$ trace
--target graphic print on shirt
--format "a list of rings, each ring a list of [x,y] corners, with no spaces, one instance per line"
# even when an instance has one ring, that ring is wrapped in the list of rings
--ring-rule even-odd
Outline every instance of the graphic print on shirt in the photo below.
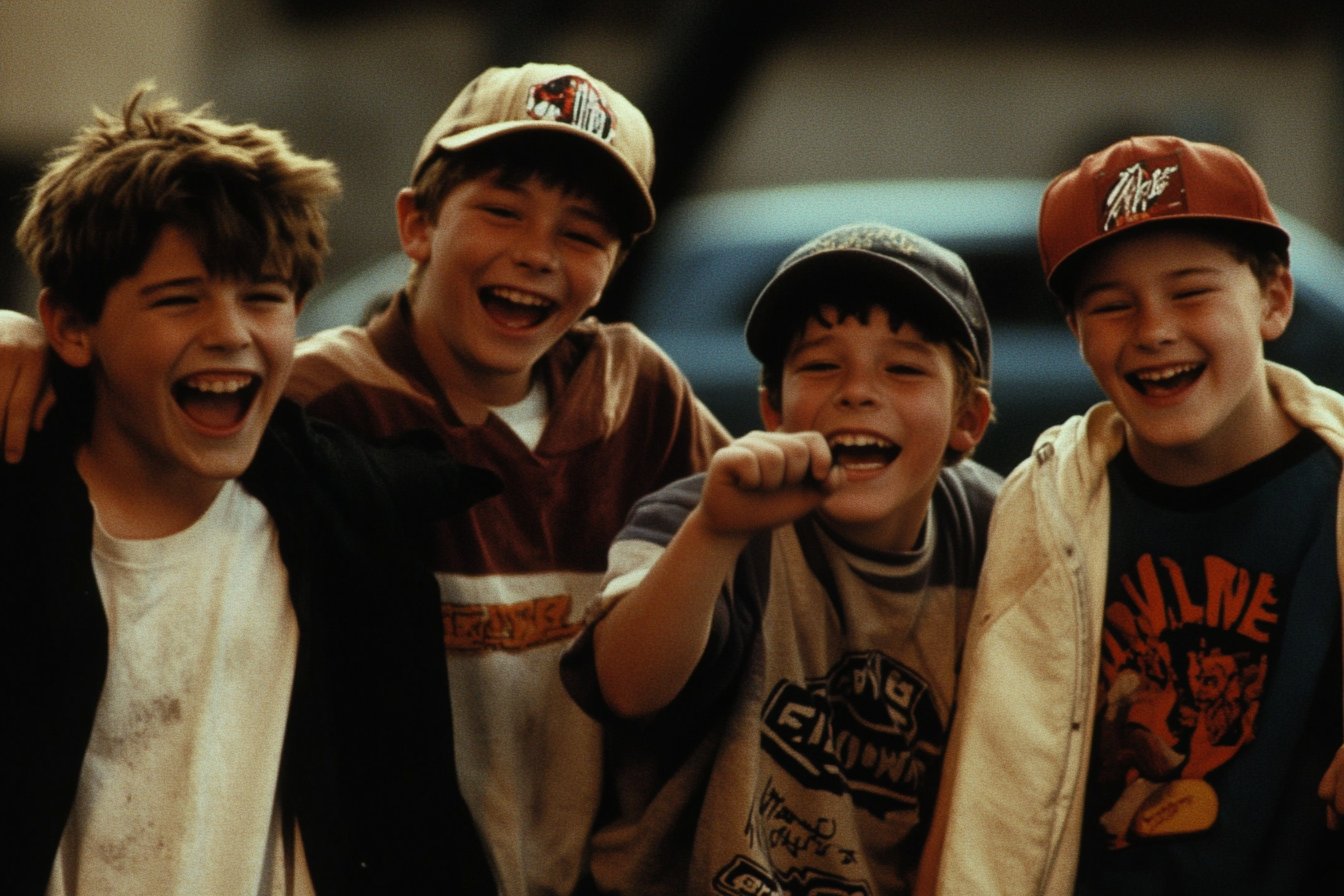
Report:
[[[716,890],[724,894],[856,894],[870,892],[865,881],[844,879],[837,870],[856,863],[862,849],[852,824],[790,804],[787,792],[802,788],[846,799],[858,811],[883,820],[896,811],[917,817],[921,806],[930,807],[945,740],[944,727],[927,682],[909,668],[880,651],[847,652],[824,676],[800,683],[784,679],[775,684],[762,708],[760,746],[794,780],[784,787],[769,778],[758,794],[746,824],[747,839],[757,856],[769,856],[774,868],[767,870],[740,854],[714,877]],[[833,801],[828,804],[844,812],[844,802]],[[825,797],[815,805],[828,805]]]
[[[474,652],[492,650],[517,651],[570,639],[582,630],[582,622],[570,623],[572,599],[567,593],[508,604],[492,605],[442,604],[445,649],[455,652]]]
[[[595,573],[553,572],[501,575],[472,576],[440,572],[436,574],[439,584],[446,653],[458,655],[515,654],[568,641],[581,631],[583,615],[595,596],[601,576]]]
[[[1172,559],[1145,554],[1117,579],[1120,591],[1109,594],[1104,618],[1095,771],[1099,793],[1105,793],[1100,820],[1111,849],[1123,848],[1136,839],[1206,829],[1216,817],[1217,796],[1203,780],[1254,739],[1264,686],[1281,626],[1275,578],[1268,573],[1247,570],[1216,556],[1205,556],[1199,569],[1184,568]]]
[[[812,869],[794,870],[778,877],[746,857],[738,856],[716,875],[713,882],[715,892],[724,896],[870,896],[871,890],[861,882],[846,881],[834,875]]]

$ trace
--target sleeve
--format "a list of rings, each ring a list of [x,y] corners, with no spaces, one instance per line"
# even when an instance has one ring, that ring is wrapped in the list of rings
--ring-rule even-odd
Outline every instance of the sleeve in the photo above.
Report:
[[[449,456],[436,434],[422,430],[410,431],[395,438],[371,443],[332,423],[310,417],[288,399],[277,406],[271,431],[303,467],[327,480],[330,494],[351,498],[350,506],[357,507],[366,501],[390,501],[397,518],[407,533],[428,532],[431,522],[463,510],[502,491],[502,481],[494,472],[462,463]],[[245,477],[245,484],[254,491],[265,484],[256,477]]]
[[[959,549],[955,552],[957,564],[954,574],[956,583],[972,587],[978,583],[986,552],[990,522],[996,500],[1003,485],[1003,476],[973,461],[965,460],[942,470],[935,499],[943,531],[947,532]]]
[[[638,502],[612,546],[602,593],[579,636],[569,645],[561,659],[561,678],[572,698],[589,715],[601,723],[624,722],[605,703],[598,685],[592,641],[594,627],[611,607],[639,584],[698,502],[704,483],[703,473],[673,483]],[[717,602],[705,653],[680,694],[656,716],[654,723],[679,732],[703,729],[706,717],[712,717],[720,703],[730,697],[763,615],[769,568],[770,533],[766,531],[749,542],[738,561],[731,581],[725,584]]]

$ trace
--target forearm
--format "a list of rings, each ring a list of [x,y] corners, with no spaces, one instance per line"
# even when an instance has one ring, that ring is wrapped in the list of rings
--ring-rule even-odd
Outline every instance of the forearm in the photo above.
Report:
[[[664,707],[683,689],[703,654],[707,643],[718,596],[748,538],[711,534],[698,507],[686,520],[661,557],[635,589],[623,597],[597,625],[593,635],[594,660],[603,697],[613,712],[626,717],[646,716]]]

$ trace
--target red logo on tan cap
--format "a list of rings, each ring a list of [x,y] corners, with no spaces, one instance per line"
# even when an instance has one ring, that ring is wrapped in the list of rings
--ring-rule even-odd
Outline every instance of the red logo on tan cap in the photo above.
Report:
[[[1100,199],[1100,213],[1099,228],[1102,233],[1155,217],[1183,213],[1186,209],[1185,190],[1178,156],[1173,154],[1168,156],[1146,159],[1134,163],[1122,170],[1112,183],[1104,176],[1098,179],[1098,195]]]
[[[585,79],[571,75],[567,75],[533,86],[528,97],[527,110],[529,115],[537,120],[555,121],[576,127],[606,142],[611,142],[615,132],[615,117],[594,85]]]

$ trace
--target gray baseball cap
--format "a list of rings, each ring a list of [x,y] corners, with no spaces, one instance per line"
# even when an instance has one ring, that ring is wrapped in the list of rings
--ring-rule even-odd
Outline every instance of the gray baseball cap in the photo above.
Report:
[[[787,351],[794,333],[789,330],[800,304],[811,307],[825,303],[826,294],[857,289],[890,291],[897,304],[908,302],[944,325],[955,340],[965,345],[976,362],[978,375],[988,382],[991,371],[991,336],[985,309],[968,267],[958,254],[913,233],[880,223],[849,224],[823,234],[789,254],[754,302],[744,330],[748,347],[759,361],[775,361]]]

